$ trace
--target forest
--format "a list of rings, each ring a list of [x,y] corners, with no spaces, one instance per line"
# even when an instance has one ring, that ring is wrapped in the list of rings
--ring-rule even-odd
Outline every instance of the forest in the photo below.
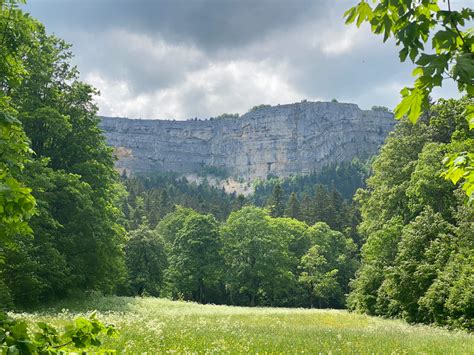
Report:
[[[255,182],[255,193],[247,197],[227,193],[206,183],[195,185],[176,175],[160,173],[125,177],[115,171],[113,154],[98,126],[96,89],[79,79],[79,71],[72,63],[73,54],[69,44],[46,31],[45,27],[22,10],[16,1],[1,2],[0,116],[0,308],[6,311],[30,310],[92,291],[106,295],[156,297],[210,304],[280,307],[335,308],[373,315],[472,331],[474,326],[474,212],[469,184],[474,138],[471,124],[465,119],[474,106],[474,100],[469,93],[458,99],[429,100],[414,121],[413,112],[401,110],[404,116],[390,134],[376,157],[333,165],[311,175]],[[74,329],[79,332],[81,322],[91,325],[88,333],[69,333],[69,340],[62,345],[47,324],[42,322],[40,335],[30,344],[24,323],[18,323],[2,313],[0,317],[0,350],[5,345],[47,351],[71,344],[83,348],[100,344],[98,334],[114,335],[115,329],[94,318],[79,320]],[[471,31],[466,40],[474,41]],[[472,11],[462,16],[472,17]]]

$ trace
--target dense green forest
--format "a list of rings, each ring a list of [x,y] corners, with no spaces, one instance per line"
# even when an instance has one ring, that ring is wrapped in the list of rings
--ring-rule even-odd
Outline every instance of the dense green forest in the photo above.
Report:
[[[42,25],[17,9],[11,8],[13,22],[2,17],[3,42],[8,44],[7,51],[1,61],[2,90],[0,100],[2,112],[2,139],[2,164],[1,178],[2,224],[2,260],[0,275],[1,304],[30,305],[65,296],[78,290],[96,289],[111,293],[115,289],[117,281],[125,276],[122,245],[125,240],[125,231],[120,222],[121,212],[118,207],[120,196],[125,192],[114,169],[114,159],[98,126],[97,108],[93,100],[94,88],[78,80],[78,71],[71,63],[70,45],[52,35],[48,35]],[[16,221],[27,222],[18,215],[18,208],[24,209],[33,207],[33,197],[36,205],[28,222],[29,227],[20,231],[10,228]],[[30,197],[23,185],[32,190]],[[5,156],[3,150],[15,150]],[[24,194],[17,197],[11,193]]]
[[[153,227],[167,214],[173,211],[176,205],[191,208],[198,212],[212,214],[217,220],[222,221],[226,220],[230,213],[241,208],[246,205],[251,205],[268,208],[273,217],[290,217],[311,224],[321,221],[328,223],[333,229],[343,231],[347,228],[355,229],[358,219],[358,214],[351,201],[356,189],[364,186],[364,180],[368,176],[370,167],[356,159],[352,162],[343,162],[325,167],[322,171],[313,173],[309,175],[293,176],[285,179],[275,177],[254,182],[254,192],[248,197],[234,193],[226,193],[224,189],[210,185],[206,179],[200,184],[189,182],[186,178],[174,173],[157,172],[128,177],[123,175],[122,180],[128,193],[123,208],[126,221],[125,225],[128,230],[136,229],[145,217],[148,224]]]
[[[130,294],[147,294],[203,302],[245,305],[344,307],[348,284],[357,267],[357,247],[353,240],[340,232],[332,230],[323,222],[319,222],[310,227],[305,223],[286,217],[271,217],[267,210],[249,205],[231,213],[225,223],[221,224],[210,214],[201,214],[191,209],[177,206],[175,211],[165,216],[153,230],[144,223],[131,233],[125,246],[127,267],[129,271],[129,278],[124,291]]]
[[[474,330],[474,211],[465,192],[470,171],[457,178],[457,186],[443,177],[443,157],[462,157],[474,152],[474,138],[465,114],[474,104],[472,96],[429,103],[415,125],[404,117],[391,134],[371,164],[358,161],[330,166],[314,174],[283,179],[272,178],[255,183],[255,193],[248,197],[231,195],[206,183],[197,185],[171,174],[120,177],[114,169],[114,156],[98,126],[97,109],[93,97],[98,91],[79,79],[79,72],[71,63],[72,53],[68,44],[53,35],[47,34],[43,25],[19,9],[15,1],[1,2],[0,124],[0,309],[26,309],[91,290],[107,294],[159,296],[208,303],[256,306],[318,307],[345,308],[379,316],[403,318],[411,322],[435,323],[470,330]],[[0,327],[15,326],[2,315]],[[98,332],[108,332],[108,328],[97,323]]]
[[[379,315],[404,318],[414,322],[433,322],[473,329],[474,303],[474,275],[473,271],[474,231],[474,211],[471,204],[467,206],[465,194],[441,176],[443,155],[455,151],[474,151],[473,133],[469,129],[464,114],[467,105],[473,103],[472,99],[465,98],[460,100],[441,100],[430,108],[415,126],[403,121],[389,137],[373,164],[373,175],[367,180],[368,188],[358,191],[356,198],[363,218],[358,230],[366,241],[362,249],[362,264],[352,285],[353,289],[349,298],[349,306],[353,309]]]

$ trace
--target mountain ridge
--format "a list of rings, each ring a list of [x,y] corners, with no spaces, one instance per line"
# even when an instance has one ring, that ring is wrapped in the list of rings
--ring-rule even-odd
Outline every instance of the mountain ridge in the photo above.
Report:
[[[377,110],[361,110],[356,104],[331,102],[305,102],[257,108],[239,117],[232,117],[182,121],[168,120],[135,119],[112,117],[101,117],[100,126],[104,131],[108,144],[113,147],[118,158],[116,166],[119,171],[125,174],[156,171],[173,171],[185,174],[194,173],[210,168],[225,171],[228,175],[249,180],[266,177],[272,175],[283,177],[298,174],[305,174],[320,170],[323,166],[339,161],[349,161],[355,157],[375,154],[394,124],[393,113]]]

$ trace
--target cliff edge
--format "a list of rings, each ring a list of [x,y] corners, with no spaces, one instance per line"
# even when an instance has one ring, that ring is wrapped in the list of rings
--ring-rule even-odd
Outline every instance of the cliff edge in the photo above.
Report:
[[[301,103],[264,107],[247,113],[237,118],[178,121],[133,119],[110,117],[102,117],[101,127],[104,131],[108,144],[114,147],[118,159],[116,166],[118,170],[128,172],[173,171],[185,174],[199,172],[207,168],[211,168],[226,172],[230,175],[248,180],[267,177],[269,174],[284,177],[297,174],[305,174],[318,170],[329,163],[352,160],[355,156],[366,156],[376,154],[395,122],[391,113],[377,110],[362,110],[355,104],[328,102],[301,102]]]

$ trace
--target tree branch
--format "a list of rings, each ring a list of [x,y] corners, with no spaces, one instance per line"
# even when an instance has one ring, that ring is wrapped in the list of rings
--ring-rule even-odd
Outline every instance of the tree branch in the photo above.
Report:
[[[463,43],[463,47],[469,52],[469,48],[465,47],[466,46],[466,42],[462,34],[458,28],[456,23],[450,17],[450,22],[452,26],[458,34],[461,39]],[[448,10],[450,13],[454,11],[451,10],[451,7],[450,0],[447,0],[448,8]]]

